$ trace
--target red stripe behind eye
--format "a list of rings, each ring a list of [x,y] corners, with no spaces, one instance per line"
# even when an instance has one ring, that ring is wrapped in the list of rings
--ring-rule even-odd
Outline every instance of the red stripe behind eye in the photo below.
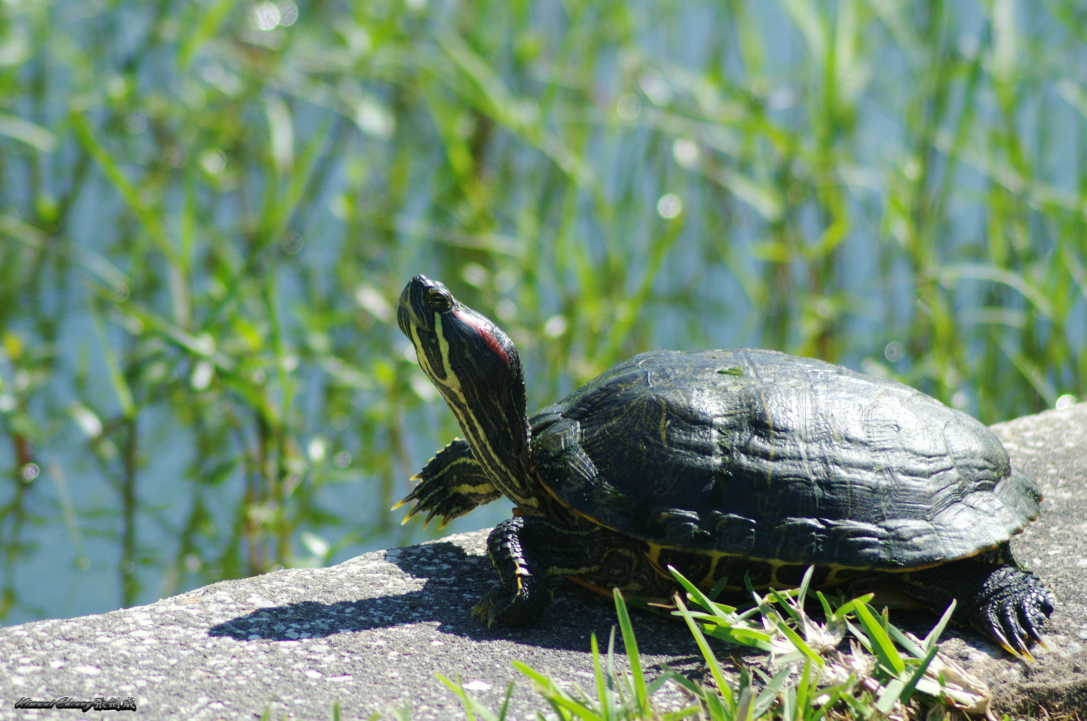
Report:
[[[462,322],[470,326],[476,330],[492,351],[503,360],[506,365],[509,366],[509,359],[507,354],[491,330],[481,324],[474,318],[454,310],[454,315]]]

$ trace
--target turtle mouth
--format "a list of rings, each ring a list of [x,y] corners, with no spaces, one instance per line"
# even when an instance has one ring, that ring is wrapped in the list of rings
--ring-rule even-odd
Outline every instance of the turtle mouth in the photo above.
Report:
[[[401,303],[397,311],[397,320],[399,328],[406,336],[411,337],[411,326],[417,324],[410,309]]]
[[[412,339],[411,327],[428,330],[429,326],[424,317],[417,313],[416,309],[421,301],[423,293],[430,282],[425,276],[419,275],[407,283],[399,299],[397,313],[398,326],[405,335]]]

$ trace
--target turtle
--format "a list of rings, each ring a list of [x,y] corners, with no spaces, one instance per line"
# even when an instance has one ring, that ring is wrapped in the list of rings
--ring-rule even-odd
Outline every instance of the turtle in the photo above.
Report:
[[[977,420],[895,380],[862,374],[828,362],[760,349],[644,352],[618,364],[554,404],[529,417],[521,361],[512,341],[494,322],[458,301],[442,283],[418,274],[404,288],[397,310],[398,325],[414,346],[419,364],[446,402],[464,435],[440,450],[414,479],[419,482],[396,507],[413,504],[404,522],[422,512],[445,523],[503,495],[515,504],[514,513],[490,532],[486,550],[499,579],[471,612],[488,625],[521,626],[538,622],[551,601],[555,579],[563,576],[596,590],[618,589],[637,598],[669,598],[677,587],[667,568],[673,567],[699,587],[743,590],[745,576],[754,589],[797,587],[810,567],[812,588],[827,588],[873,578],[891,582],[907,597],[940,615],[955,600],[952,621],[980,632],[1012,654],[1028,656],[1055,604],[1051,590],[1013,558],[1008,541],[1038,515],[1041,495],[1035,482],[1011,466],[1007,452],[993,433]]]

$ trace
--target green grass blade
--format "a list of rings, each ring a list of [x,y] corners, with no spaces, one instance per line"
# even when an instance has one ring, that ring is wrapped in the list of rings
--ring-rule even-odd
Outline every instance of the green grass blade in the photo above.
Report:
[[[927,670],[939,651],[939,646],[932,646],[928,652],[906,682],[901,694],[901,698],[904,702],[909,700],[917,686],[924,676]]]
[[[886,685],[880,694],[876,704],[876,709],[885,715],[889,715],[899,701],[902,693],[905,687],[905,681],[898,678],[892,678]]]
[[[755,689],[749,685],[744,685],[740,692],[735,712],[734,718],[738,721],[752,721],[755,715],[754,713]]]
[[[37,124],[16,116],[0,113],[0,134],[23,142],[44,153],[51,153],[56,149],[57,139],[55,134]]]
[[[611,721],[611,693],[603,672],[600,661],[600,654],[596,634],[592,633],[590,637],[590,642],[593,665],[594,677],[596,682],[597,692],[597,698],[602,710],[601,717],[603,721]]]
[[[932,629],[922,642],[923,648],[928,651],[935,647],[938,641],[952,617],[957,604],[957,600],[953,599],[950,604],[941,617],[939,621]]]
[[[648,715],[650,711],[649,699],[636,640],[626,605],[619,588],[613,588],[613,594],[621,632],[627,657],[630,665],[638,707],[642,713]]]
[[[728,685],[720,665],[701,630],[677,593],[674,597],[677,608],[684,619],[709,668],[715,683],[725,700],[727,706],[734,707],[734,702],[731,696],[731,689]]]
[[[874,594],[869,593],[845,602],[834,611],[834,620],[840,620],[846,617],[849,613],[854,612],[857,603],[868,603],[874,598]]]
[[[888,634],[867,604],[859,601],[855,606],[856,613],[872,643],[872,651],[876,656],[896,677],[901,675],[906,668],[902,658]]]
[[[893,625],[889,624],[886,629],[889,636],[908,653],[916,659],[924,658],[926,651],[909,638],[905,633]]]
[[[533,669],[526,664],[518,661],[513,661],[512,664],[517,670],[542,687],[548,687],[552,685],[551,680],[541,673]]]
[[[511,680],[506,687],[497,717],[497,721],[504,721],[508,713],[510,703],[515,684]]]
[[[724,590],[728,582],[728,577],[726,576],[718,580],[708,594],[707,594],[710,599],[716,601],[716,599]],[[670,566],[669,570],[673,570]]]
[[[794,704],[794,709],[791,713],[783,709],[783,718],[791,721],[798,716],[798,711],[809,707],[814,700],[808,693],[814,690],[815,686],[814,680],[811,675],[812,673],[813,665],[810,660],[805,658],[800,678],[795,687],[792,697]]]
[[[440,674],[436,674],[436,678],[440,681],[456,695],[460,698],[469,721],[474,721],[477,714],[485,721],[500,721],[499,717],[497,717],[470,695],[464,687],[459,677],[454,681]]]
[[[188,66],[193,56],[218,30],[228,12],[237,4],[232,0],[218,0],[211,8],[200,11],[200,21],[194,30],[184,41],[178,54],[177,64],[180,69]]]
[[[796,606],[792,601],[792,599],[776,589],[770,589],[770,594],[774,599],[793,620],[798,624],[802,624],[802,617]]]
[[[143,201],[137,188],[125,177],[117,163],[109,153],[98,141],[86,118],[81,112],[73,110],[68,116],[77,138],[86,151],[96,160],[99,166],[137,217],[160,251],[164,254],[171,264],[178,264],[180,261],[157,212],[148,207]]]
[[[293,120],[289,107],[280,95],[270,94],[264,100],[264,111],[269,130],[269,151],[275,170],[280,174],[285,174],[291,171],[295,161],[295,144]]]
[[[861,644],[868,652],[873,653],[873,643],[866,633],[860,628],[847,619],[842,619],[849,631]]]
[[[610,694],[609,701],[614,704],[617,698],[620,703],[623,697],[622,687],[615,683],[618,678],[615,665],[615,635],[616,629],[614,625],[610,628],[609,635],[609,641],[607,655],[607,674],[606,678],[609,684]]]
[[[773,636],[765,631],[735,626],[719,626],[707,633],[712,637],[769,652],[773,649],[772,642]]]
[[[91,307],[94,326],[100,341],[104,358],[106,362],[110,380],[119,404],[125,418],[130,420],[136,417],[136,407],[130,387],[119,367],[116,356],[110,344],[107,340],[100,315],[100,311],[97,302],[92,302]]]
[[[753,713],[756,718],[761,718],[770,711],[771,707],[777,699],[781,691],[785,684],[789,679],[793,671],[792,667],[784,667],[771,679],[767,682],[755,700],[753,708]]]
[[[816,591],[816,596],[822,607],[825,617],[829,620],[834,619],[834,611],[829,602],[821,591]]]
[[[676,569],[669,565],[667,569],[696,603],[711,613],[718,607],[716,603],[700,589],[686,578]]]
[[[781,699],[782,703],[780,711],[780,718],[784,721],[793,721],[798,718],[799,714],[797,709],[801,707],[798,702],[798,687],[790,687],[785,688],[782,694]]]
[[[558,685],[554,680],[531,668],[522,662],[514,661],[511,665],[535,683],[538,691],[548,702],[559,716],[563,718],[575,717],[588,721],[600,721],[601,717],[599,713],[572,696]]]
[[[800,585],[797,591],[796,602],[802,609],[808,594],[808,590],[814,571],[815,566],[809,566],[804,574]]]
[[[813,650],[796,632],[793,628],[790,627],[780,615],[775,612],[771,612],[768,617],[786,637],[795,648],[813,663],[821,668],[825,665],[825,662],[818,653]]]

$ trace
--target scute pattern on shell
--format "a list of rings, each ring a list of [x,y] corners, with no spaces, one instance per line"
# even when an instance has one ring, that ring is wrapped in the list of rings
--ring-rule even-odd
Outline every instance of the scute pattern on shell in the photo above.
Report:
[[[532,461],[539,479],[560,501],[585,516],[626,535],[669,547],[741,555],[748,558],[866,569],[905,570],[970,556],[1007,540],[1037,514],[1040,496],[1033,482],[1011,469],[1007,454],[993,434],[978,421],[898,382],[859,374],[839,366],[769,351],[749,350],[688,352],[656,351],[635,356],[533,417]]]

